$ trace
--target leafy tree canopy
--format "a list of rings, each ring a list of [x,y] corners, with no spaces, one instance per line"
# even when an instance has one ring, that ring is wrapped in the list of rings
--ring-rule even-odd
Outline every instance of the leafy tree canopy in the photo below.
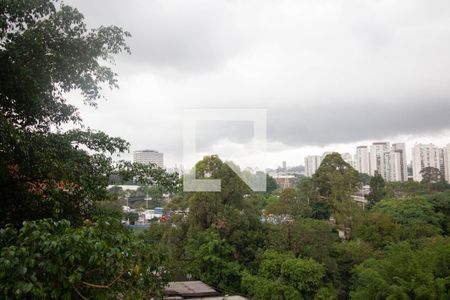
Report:
[[[281,253],[273,251],[267,251],[262,255],[258,275],[252,275],[245,272],[242,278],[242,286],[247,293],[256,299],[303,299],[303,297],[312,297],[322,284],[322,280],[325,272],[323,266],[312,259],[302,259],[296,258],[289,254]]]
[[[387,250],[385,257],[380,259],[369,259],[364,262],[355,269],[356,280],[354,289],[351,293],[352,299],[446,299],[450,291],[450,243],[448,239],[438,238],[427,240],[424,246],[416,250],[412,248],[410,244],[405,242],[390,246]]]
[[[108,65],[114,62],[113,56],[123,51],[130,52],[124,40],[131,35],[117,26],[101,27],[89,30],[81,13],[76,9],[54,0],[39,0],[23,1],[5,0],[0,2],[0,187],[1,201],[0,226],[11,223],[19,227],[23,221],[49,217],[57,219],[66,218],[79,225],[89,214],[95,201],[108,198],[107,186],[109,175],[117,173],[126,176],[137,176],[155,181],[162,180],[166,183],[174,181],[174,177],[166,178],[165,172],[152,166],[139,166],[129,163],[113,163],[111,157],[127,150],[129,145],[123,139],[111,137],[103,133],[84,127],[76,107],[70,104],[65,97],[71,90],[80,92],[86,103],[95,107],[104,86],[112,88],[117,87],[116,75]],[[62,125],[68,123],[79,128],[63,132]]]
[[[350,195],[354,192],[358,184],[358,172],[354,169],[346,162],[342,158],[339,153],[333,153],[326,156],[322,162],[319,168],[313,176],[313,180],[321,197],[327,198],[329,202],[348,200]]]
[[[59,299],[82,298],[108,299],[120,297],[125,293],[132,298],[138,298],[162,295],[164,285],[168,278],[166,272],[158,268],[166,259],[147,245],[134,239],[133,234],[122,226],[119,221],[112,219],[99,220],[95,222],[88,221],[82,226],[74,229],[68,221],[54,221],[46,219],[38,221],[25,222],[23,227],[19,231],[11,227],[0,229],[0,293],[7,299]]]

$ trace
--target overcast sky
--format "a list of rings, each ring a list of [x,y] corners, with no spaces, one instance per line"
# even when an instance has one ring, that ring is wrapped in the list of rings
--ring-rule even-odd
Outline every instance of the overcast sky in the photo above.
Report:
[[[253,133],[250,122],[205,122],[197,126],[198,148],[206,152],[213,151],[244,165],[275,168],[284,160],[290,165],[303,164],[303,156],[332,150],[354,152],[356,145],[377,141],[406,142],[409,148],[417,141],[434,142],[441,146],[450,142],[450,0],[328,0],[288,1],[240,0],[141,0],[121,1],[66,0],[67,4],[77,7],[85,16],[87,24],[94,26],[115,24],[133,34],[129,42],[133,55],[119,55],[115,69],[119,76],[120,90],[104,91],[108,100],[99,103],[98,110],[82,106],[78,95],[71,95],[71,101],[78,105],[86,125],[126,139],[132,144],[131,149],[154,149],[164,152],[167,167],[182,163],[182,110],[194,108],[267,108],[268,153],[249,154],[246,145]]]

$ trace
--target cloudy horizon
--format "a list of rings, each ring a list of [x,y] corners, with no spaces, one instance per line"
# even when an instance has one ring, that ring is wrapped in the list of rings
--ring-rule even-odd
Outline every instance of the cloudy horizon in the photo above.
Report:
[[[240,163],[275,168],[285,161],[291,166],[302,164],[304,156],[333,150],[354,153],[356,145],[367,145],[373,141],[406,142],[409,148],[416,142],[433,142],[440,146],[450,143],[450,86],[447,81],[450,76],[450,2],[442,0],[430,2],[416,0],[388,1],[325,0],[291,1],[248,1],[232,0],[210,1],[153,0],[149,1],[105,1],[69,0],[65,4],[73,5],[85,15],[86,23],[94,27],[101,25],[118,25],[133,34],[128,41],[133,54],[117,56],[115,70],[118,74],[120,90],[105,90],[106,101],[100,101],[97,110],[82,105],[81,97],[71,93],[70,100],[78,106],[86,125],[126,139],[131,143],[131,150],[155,149],[164,153],[166,167],[182,164],[182,115],[185,108],[267,108],[268,152],[262,156],[246,155],[245,143],[252,135],[247,125],[217,124],[199,132],[199,143],[202,149],[215,152]]]

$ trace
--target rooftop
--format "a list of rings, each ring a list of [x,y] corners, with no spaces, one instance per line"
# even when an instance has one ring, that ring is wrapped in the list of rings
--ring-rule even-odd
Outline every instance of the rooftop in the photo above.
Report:
[[[206,284],[200,281],[182,281],[178,282],[170,282],[165,291],[166,295],[165,300],[176,300],[189,299],[193,300],[197,299],[214,300],[246,300],[246,298],[239,296],[221,296],[219,292],[214,289]]]

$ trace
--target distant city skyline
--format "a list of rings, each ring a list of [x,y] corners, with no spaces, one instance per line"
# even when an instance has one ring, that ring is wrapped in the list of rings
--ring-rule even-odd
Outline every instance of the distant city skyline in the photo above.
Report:
[[[269,149],[266,154],[264,160],[258,166],[262,169],[275,169],[283,167],[283,161],[288,167],[299,166],[305,166],[304,160],[307,156],[314,155],[322,156],[323,153],[332,152],[355,154],[357,147],[362,146],[367,146],[368,152],[370,152],[370,145],[382,141],[392,141],[392,145],[401,142],[401,139],[395,139],[391,140],[387,139],[381,140],[366,141],[344,144],[333,144],[323,147],[311,146],[289,149],[282,152],[274,152]],[[433,144],[440,148],[445,148],[450,142],[450,133],[447,138],[445,137],[430,138],[424,137],[418,140],[405,137],[406,157],[406,161],[408,165],[413,161],[412,151],[415,144]],[[214,149],[217,151],[206,152],[199,154],[199,160],[204,155],[218,154],[223,160],[230,160],[244,168],[249,166],[246,164],[247,158],[242,156],[242,148],[245,149],[243,145],[230,142],[231,145],[241,148],[238,153],[220,153],[219,149]],[[178,159],[170,153],[164,153],[165,168],[178,168],[183,165],[182,158]],[[121,159],[128,159],[132,161],[134,148],[132,144],[130,153],[121,154]],[[249,159],[253,165],[256,161],[253,157]],[[158,148],[156,146],[152,148]]]

